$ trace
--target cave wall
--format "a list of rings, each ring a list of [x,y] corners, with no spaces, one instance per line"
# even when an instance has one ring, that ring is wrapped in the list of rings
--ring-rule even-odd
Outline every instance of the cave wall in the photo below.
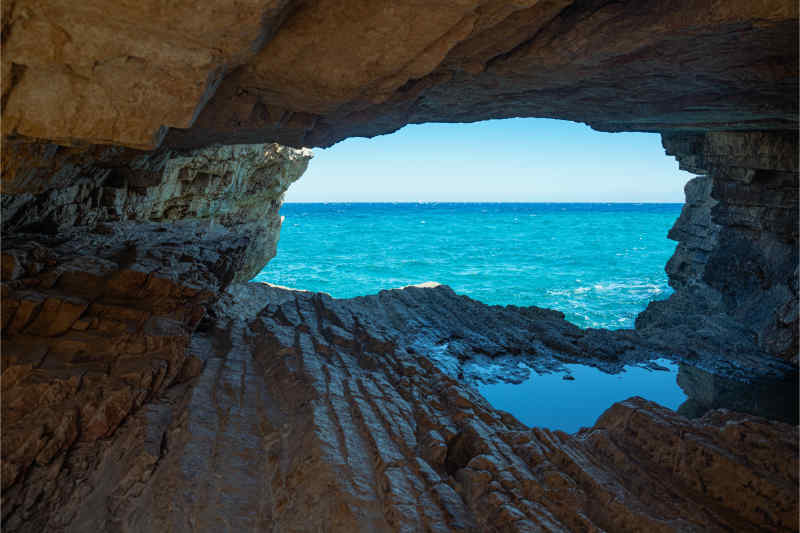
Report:
[[[713,352],[734,360],[739,356],[764,354],[798,364],[798,139],[796,132],[713,132],[704,134],[663,134],[663,143],[667,153],[676,156],[682,169],[701,175],[686,184],[686,205],[668,237],[679,242],[675,253],[666,266],[669,282],[675,291],[668,300],[652,302],[637,318],[636,327],[642,334],[663,341],[682,353]]]
[[[691,337],[684,329],[698,299],[690,292],[669,323],[643,326],[644,335],[580,330],[552,310],[488,307],[441,288],[414,288],[346,301],[256,284],[239,284],[274,253],[282,192],[305,170],[310,153],[277,145],[216,146],[188,151],[162,149],[153,153],[99,146],[66,148],[46,144],[6,143],[9,164],[4,178],[2,258],[3,528],[12,531],[118,531],[254,529],[409,530],[524,531],[539,527],[718,531],[766,526],[775,532],[796,530],[796,427],[737,413],[714,411],[694,422],[637,398],[612,407],[595,426],[576,436],[524,427],[511,416],[493,409],[457,378],[432,365],[425,352],[435,341],[453,345],[454,354],[490,358],[509,350],[571,358],[591,357],[613,366],[653,354],[660,344],[674,350],[705,350],[711,341]],[[713,295],[727,288],[703,277],[719,250],[718,233],[756,229],[715,223],[714,162],[735,177],[766,171],[759,196],[745,190],[752,221],[770,250],[786,253],[791,231],[792,189],[783,182],[797,179],[791,137],[780,133],[666,136],[664,144],[694,170],[710,174],[689,184],[690,201],[675,231],[683,246],[673,260],[675,300],[696,284]],[[702,310],[709,328],[741,319],[721,294],[711,299],[717,315]],[[772,269],[765,291],[786,281],[784,267]],[[746,297],[753,283],[745,279],[741,295],[734,286],[730,297]],[[701,408],[717,407],[701,393]],[[687,217],[703,230],[684,229]],[[780,316],[768,315],[764,324],[770,328]]]
[[[457,354],[490,357],[508,350],[558,353],[563,358],[593,357],[614,366],[666,346],[672,353],[697,351],[740,362],[781,354],[758,340],[782,340],[768,328],[797,329],[772,308],[757,305],[776,294],[782,307],[797,305],[781,286],[795,279],[797,159],[792,133],[728,133],[665,135],[664,144],[691,171],[706,174],[687,185],[689,201],[672,234],[680,243],[669,270],[676,295],[644,312],[639,334],[581,331],[550,310],[494,308],[466,300],[442,288],[415,288],[347,301],[258,285],[238,285],[274,254],[282,191],[305,170],[310,152],[275,145],[217,146],[187,151],[164,148],[153,152],[98,146],[68,148],[39,143],[6,143],[3,206],[3,526],[10,531],[218,530],[227,527],[263,529],[412,530],[522,531],[537,527],[687,530],[721,530],[767,526],[772,531],[796,530],[796,427],[719,410],[693,422],[639,399],[613,406],[595,426],[576,436],[523,427],[508,414],[495,411],[457,379],[432,365],[409,332],[411,323],[454,346]],[[723,236],[726,231],[752,244],[731,257]],[[738,312],[743,300],[764,316],[759,323]],[[716,407],[706,393],[683,412]],[[749,266],[719,273],[716,269],[734,259]],[[683,371],[685,387],[699,380],[697,371]],[[598,507],[594,502],[614,496],[615,505]],[[752,488],[768,487],[769,498]],[[758,443],[771,442],[769,454]]]
[[[683,167],[703,176],[687,185],[687,204],[671,235],[680,244],[666,269],[675,292],[666,302],[653,302],[637,321],[638,333],[581,332],[540,310],[504,311],[486,323],[525,325],[522,337],[489,336],[479,349],[538,343],[571,356],[598,352],[612,365],[630,350],[659,350],[725,363],[746,375],[771,361],[797,363],[797,175],[798,8],[795,1],[467,0],[443,3],[348,0],[117,3],[11,0],[2,3],[2,524],[7,531],[51,531],[255,528],[358,530],[513,530],[602,528],[608,530],[797,530],[797,428],[721,410],[691,422],[639,399],[616,405],[594,426],[577,436],[522,427],[388,334],[398,317],[416,314],[440,296],[439,317],[467,307],[454,296],[420,289],[338,304],[321,296],[242,284],[275,254],[282,192],[307,166],[309,152],[274,144],[327,146],[350,136],[385,134],[409,123],[534,116],[577,120],[606,131],[657,131]],[[369,326],[381,305],[392,309],[381,330]],[[686,384],[709,381],[684,371]]]
[[[189,151],[162,150],[154,153],[99,147],[88,149],[6,143],[3,160],[37,161],[6,172],[3,200],[2,297],[2,528],[36,531],[65,528],[86,505],[85,496],[95,484],[108,488],[121,465],[118,453],[135,463],[138,474],[147,477],[159,455],[161,432],[149,446],[132,444],[116,432],[121,425],[135,426],[149,438],[160,422],[152,403],[202,371],[204,362],[187,351],[194,331],[212,301],[233,281],[250,279],[274,255],[281,221],[278,212],[284,190],[305,171],[311,152],[275,145],[215,146]],[[136,491],[133,478],[124,488]]]

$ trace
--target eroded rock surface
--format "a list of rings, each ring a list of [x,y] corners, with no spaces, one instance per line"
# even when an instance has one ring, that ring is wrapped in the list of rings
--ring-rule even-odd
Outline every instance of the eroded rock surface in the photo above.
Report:
[[[595,426],[574,435],[529,428],[486,404],[467,384],[485,377],[480,363],[521,360],[546,368],[577,359],[608,370],[661,353],[738,378],[783,372],[797,357],[797,235],[798,7],[793,0],[676,0],[648,3],[606,0],[402,2],[392,0],[126,3],[11,0],[2,3],[3,233],[2,272],[2,526],[7,531],[331,530],[338,531],[522,531],[555,530],[666,531],[797,530],[797,427],[717,409],[694,422],[638,398],[612,406]],[[440,289],[408,289],[347,301],[259,285],[228,285],[251,277],[274,253],[281,193],[304,170],[309,154],[273,145],[219,147],[213,143],[264,142],[327,146],[349,136],[387,133],[412,122],[473,120],[538,115],[587,122],[597,129],[665,132],[664,144],[687,168],[705,176],[689,184],[687,207],[671,235],[681,244],[667,269],[676,294],[650,307],[637,323],[638,333],[579,330],[551,310],[490,308]],[[683,386],[702,389],[685,412],[715,408],[730,388],[699,372],[683,371]]]
[[[150,153],[114,148],[72,149],[38,143],[8,143],[4,148],[6,167],[3,178],[2,215],[3,229],[15,239],[22,234],[58,234],[58,240],[86,240],[88,233],[107,235],[110,240],[127,240],[134,246],[160,248],[156,241],[170,240],[147,235],[156,232],[176,233],[169,239],[185,241],[172,243],[171,253],[178,256],[164,263],[189,263],[203,256],[191,247],[207,245],[206,241],[232,241],[218,250],[242,247],[240,252],[218,254],[214,261],[229,262],[229,280],[245,281],[253,277],[275,254],[281,219],[278,214],[284,192],[305,170],[311,155],[310,150],[298,150],[275,144],[218,146],[188,151],[162,150]],[[17,266],[4,262],[13,271]]]
[[[275,145],[207,148],[190,153],[140,154],[122,166],[109,160],[106,166],[79,161],[83,152],[63,154],[70,162],[49,167],[46,160],[28,172],[46,175],[42,181],[19,171],[13,181],[17,194],[3,194],[2,307],[2,475],[4,528],[38,530],[69,525],[77,508],[85,504],[79,485],[82,478],[102,464],[115,464],[98,451],[137,410],[160,397],[170,388],[200,373],[202,361],[187,354],[190,338],[207,307],[230,282],[253,275],[274,253],[280,222],[278,211],[284,189],[305,170],[310,153]],[[22,183],[34,183],[37,189],[43,181],[55,184],[45,191],[21,192]],[[58,148],[46,149],[58,160]]]
[[[508,414],[495,411],[469,385],[479,380],[522,380],[518,362],[549,371],[566,362],[582,362],[609,371],[657,357],[679,359],[738,378],[785,373],[788,367],[756,340],[783,338],[746,333],[775,323],[775,314],[751,301],[764,320],[744,323],[735,306],[702,307],[705,327],[692,327],[693,307],[669,311],[674,302],[659,303],[672,322],[644,324],[636,331],[581,330],[550,309],[487,306],[441,287],[412,287],[349,300],[255,284],[227,286],[253,274],[274,251],[282,191],[304,170],[309,153],[273,145],[143,153],[128,149],[12,144],[6,148],[3,206],[3,527],[11,531],[295,530],[442,531],[614,530],[705,531],[746,530],[791,531],[797,529],[797,427],[718,409],[692,421],[638,398],[614,406],[594,426],[576,435],[526,428]],[[715,168],[690,186],[690,202],[675,230],[687,244],[671,263],[678,303],[687,289],[722,295],[712,302],[747,301],[754,271],[765,291],[792,281],[789,218],[797,164],[779,135],[725,133],[722,137],[674,137],[665,142],[686,143],[684,164],[697,171]],[[725,231],[760,235],[746,257],[762,270],[739,268],[733,278],[709,276],[709,258],[725,257]],[[702,389],[682,411],[694,415],[720,404],[702,373],[684,371],[684,387]],[[714,162],[747,186],[713,203],[717,172]],[[741,338],[725,352],[718,348],[731,330]],[[740,408],[770,415],[759,405]]]
[[[294,291],[261,284],[233,285],[192,340],[191,353],[206,360],[204,371],[184,388],[176,388],[149,408],[150,421],[130,420],[119,431],[114,443],[143,443],[146,451],[128,459],[131,466],[87,477],[81,484],[94,508],[83,507],[66,530],[113,527],[131,531],[173,530],[378,531],[643,531],[717,531],[740,530],[791,531],[797,528],[797,427],[718,409],[693,422],[639,397],[613,405],[594,426],[574,434],[525,427],[510,415],[493,409],[473,389],[442,371],[431,359],[436,345],[410,350],[401,324],[383,320],[416,315],[414,303],[436,298],[461,303],[449,289],[413,287],[350,300],[333,300],[328,295]],[[386,315],[369,322],[364,318],[383,309]],[[499,310],[485,305],[487,315]],[[132,491],[133,478],[141,483]]]
[[[601,0],[471,0],[443,3],[385,0],[287,0],[169,4],[145,0],[133,7],[94,0],[77,6],[63,0],[9,0],[3,4],[3,136],[17,135],[68,142],[109,143],[152,149],[166,137],[170,146],[196,147],[214,143],[257,143],[271,140],[295,146],[327,146],[349,136],[368,136],[391,132],[409,123],[467,121],[518,116],[552,117],[586,122],[601,130],[666,130],[793,129],[797,123],[797,63],[798,9],[795,1],[707,0],[674,0],[648,3]]]
[[[676,291],[667,301],[652,302],[637,319],[636,326],[640,333],[684,353],[718,353],[735,361],[739,354],[766,354],[798,363],[798,139],[796,133],[729,132],[700,135],[663,135],[665,148],[679,160],[682,168],[704,176],[691,180],[686,187],[686,205],[668,237],[680,243],[666,268],[670,284]]]

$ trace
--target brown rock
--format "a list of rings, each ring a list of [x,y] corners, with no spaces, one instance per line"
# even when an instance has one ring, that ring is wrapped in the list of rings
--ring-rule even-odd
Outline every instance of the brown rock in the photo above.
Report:
[[[92,2],[77,7],[55,0],[40,2],[17,0],[4,9],[3,100],[3,135],[97,144],[113,143],[138,148],[154,149],[166,135],[169,146],[196,147],[216,142],[237,143],[276,141],[295,146],[327,146],[350,136],[370,136],[393,131],[408,123],[468,121],[517,116],[553,117],[584,122],[603,130],[663,131],[667,130],[792,129],[797,122],[797,4],[784,0],[758,4],[748,1],[677,0],[636,7],[602,0],[549,2],[478,0],[431,5],[389,0],[231,2],[166,6],[147,0],[134,10]]]
[[[797,3],[679,0],[642,5],[596,0],[531,1],[473,0],[443,4],[348,0],[165,4],[148,0],[131,6],[18,0],[3,3],[2,112],[3,116],[2,385],[2,525],[8,531],[316,530],[347,531],[520,531],[543,530],[670,531],[797,530],[797,427],[718,409],[693,422],[636,397],[612,407],[595,426],[575,435],[525,428],[509,414],[495,411],[466,384],[476,378],[457,363],[449,376],[431,361],[441,354],[494,363],[509,374],[520,360],[545,366],[556,364],[546,353],[612,370],[667,349],[707,368],[725,367],[736,378],[786,373],[787,366],[769,355],[795,361],[797,352],[797,59]],[[681,243],[668,269],[676,293],[644,313],[638,333],[578,329],[553,310],[487,307],[441,288],[411,288],[348,301],[263,286],[235,286],[216,303],[231,282],[248,280],[276,252],[281,194],[304,170],[310,154],[276,145],[211,145],[276,140],[290,144],[328,146],[348,136],[388,133],[408,123],[468,121],[514,116],[540,116],[583,121],[601,130],[659,131],[685,168],[710,175],[689,185],[687,208],[672,234]]]
[[[3,279],[2,416],[3,529],[62,529],[72,524],[89,487],[79,481],[110,461],[101,454],[106,438],[118,443],[117,431],[143,407],[179,384],[199,375],[204,361],[186,353],[192,333],[214,295],[237,277],[249,277],[273,255],[280,224],[278,213],[282,193],[304,170],[310,153],[273,145],[238,147],[218,147],[189,153],[168,151],[147,155],[125,151],[127,159],[81,160],[88,152],[54,149],[51,157],[6,179],[7,190],[17,191],[3,196],[3,254],[9,258]],[[131,455],[141,477],[150,473],[156,459]],[[113,465],[105,472],[118,471],[121,465]],[[107,205],[98,200],[113,198]]]
[[[88,303],[75,298],[67,299],[61,299],[50,297],[43,302],[36,318],[26,329],[26,333],[39,336],[55,336],[64,333],[72,326],[88,307]]]
[[[366,313],[391,304],[394,314],[428,291],[443,297],[443,288],[408,288],[350,300],[334,300],[326,296],[256,284],[233,286],[213,313],[223,318],[208,332],[195,334],[190,352],[205,360],[206,368],[186,389],[152,405],[164,414],[151,420],[130,421],[114,439],[128,450],[147,448],[151,427],[162,443],[146,468],[131,454],[116,469],[98,462],[82,483],[88,501],[107,502],[92,509],[67,502],[58,514],[39,513],[50,523],[58,516],[74,516],[64,527],[102,528],[113,522],[132,530],[160,530],[188,523],[199,531],[226,527],[291,531],[325,527],[332,531],[452,531],[604,530],[609,531],[715,531],[759,529],[788,532],[797,528],[797,469],[798,427],[719,409],[693,421],[638,397],[613,405],[594,426],[573,434],[524,427],[512,417],[495,412],[472,388],[456,382],[423,357],[409,354],[394,330],[359,335],[359,345],[331,345],[325,333],[332,325],[355,333]],[[388,352],[364,350],[365,345],[396,345]],[[131,492],[131,479],[141,479],[142,489]],[[376,363],[366,368],[360,361],[366,357]],[[300,320],[287,325],[288,315]]]

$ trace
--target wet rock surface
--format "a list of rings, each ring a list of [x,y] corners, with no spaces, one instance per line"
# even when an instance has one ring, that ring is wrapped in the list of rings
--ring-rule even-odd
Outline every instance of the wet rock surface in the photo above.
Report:
[[[762,379],[754,378],[744,381],[705,371],[700,368],[686,364],[679,364],[677,383],[689,398],[678,409],[679,413],[689,418],[696,418],[713,409],[725,408],[734,411],[753,414],[795,425],[800,424],[798,399],[798,375],[792,371],[782,379]]]
[[[408,288],[350,300],[332,300],[328,295],[288,290],[263,284],[232,285],[192,339],[189,353],[205,360],[204,372],[185,385],[176,387],[120,428],[112,444],[138,442],[146,449],[109,474],[88,476],[81,485],[90,501],[114,501],[114,505],[81,508],[66,529],[115,527],[130,531],[242,529],[360,531],[534,531],[538,530],[689,531],[761,530],[790,531],[797,528],[797,427],[717,409],[693,421],[638,397],[613,405],[594,425],[574,435],[522,426],[512,415],[494,410],[475,390],[439,369],[428,350],[407,350],[402,332],[379,317],[364,323],[365,315],[386,309],[385,318],[417,313],[411,302],[428,302],[430,298],[455,302],[460,298],[444,287]],[[163,442],[158,453],[147,442]],[[487,316],[498,310],[485,305]],[[132,478],[141,483],[131,491]]]

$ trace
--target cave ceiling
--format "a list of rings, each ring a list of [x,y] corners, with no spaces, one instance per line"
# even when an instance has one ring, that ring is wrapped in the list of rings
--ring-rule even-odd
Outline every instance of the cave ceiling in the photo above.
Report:
[[[412,122],[462,122],[511,117],[547,117],[579,121],[603,131],[687,131],[796,129],[798,114],[798,6],[794,0],[751,1],[675,0],[652,2],[592,0],[455,0],[440,2],[377,0],[248,0],[111,3],[102,1],[20,0],[3,3],[3,136],[52,140],[62,144],[115,144],[144,149],[166,146],[192,149],[214,143],[251,143],[273,141],[296,146],[329,146],[347,137],[386,134]]]

